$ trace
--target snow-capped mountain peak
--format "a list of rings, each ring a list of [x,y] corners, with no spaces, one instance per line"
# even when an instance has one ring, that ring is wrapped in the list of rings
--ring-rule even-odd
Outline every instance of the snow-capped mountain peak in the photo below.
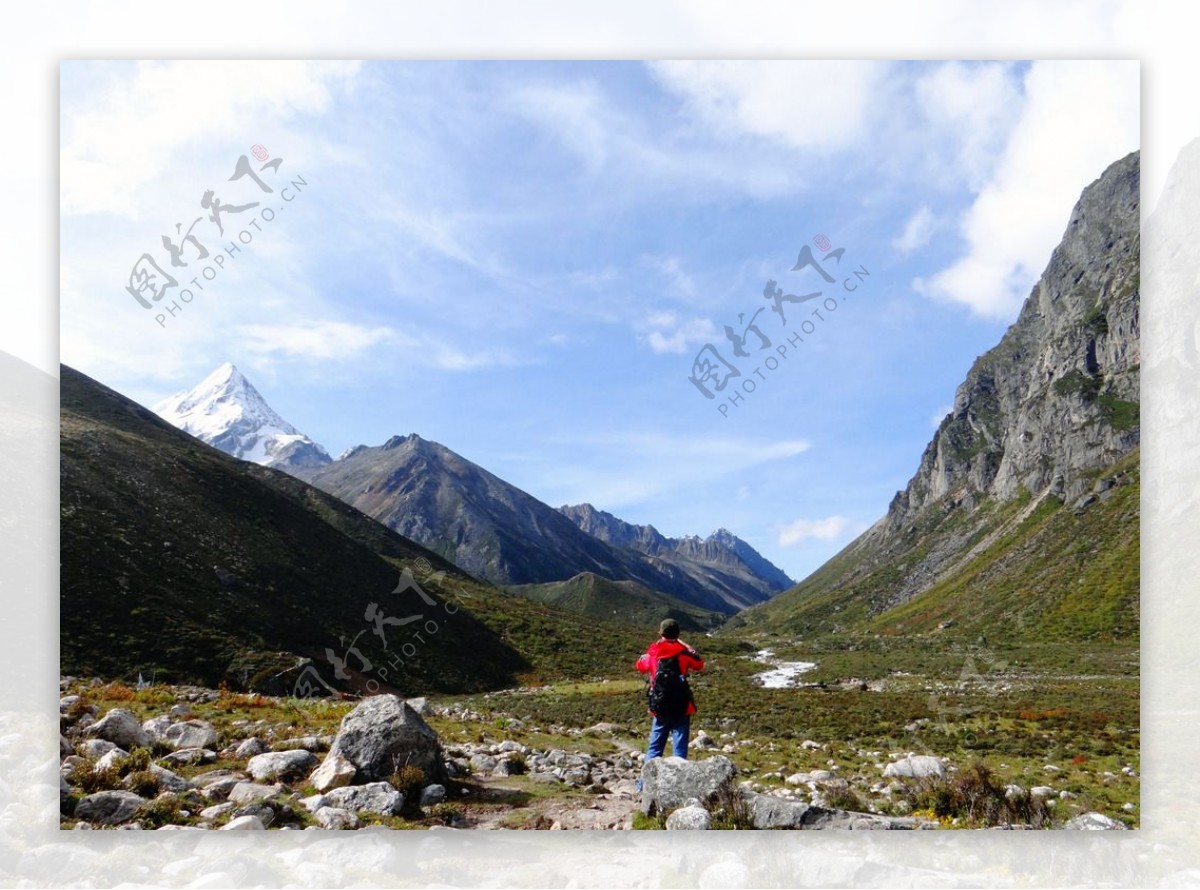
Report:
[[[283,469],[299,466],[317,466],[329,463],[331,459],[325,449],[300,432],[273,410],[258,391],[232,363],[226,361],[192,389],[174,395],[153,407],[156,414],[180,429],[240,459]]]

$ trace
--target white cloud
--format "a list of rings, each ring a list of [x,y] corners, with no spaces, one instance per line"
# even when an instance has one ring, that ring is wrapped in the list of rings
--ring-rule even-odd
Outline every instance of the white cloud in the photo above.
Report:
[[[996,170],[960,223],[967,249],[964,257],[930,278],[914,280],[914,287],[926,296],[964,304],[982,316],[1011,319],[1048,261],[1050,253],[1061,238],[1071,209],[1083,188],[1101,174],[1108,165],[1139,146],[1139,83],[1137,62],[1107,61],[1103,62],[1035,62],[1025,78],[1025,102]]]
[[[660,354],[678,354],[717,338],[719,334],[713,322],[706,318],[683,318],[671,311],[653,313],[635,326],[639,339],[648,344],[653,352]]]
[[[232,140],[248,149],[258,135],[295,113],[320,114],[330,105],[332,86],[357,74],[358,62],[251,61],[156,61],[135,63],[128,78],[118,68],[109,88],[87,97],[86,107],[68,105],[63,108],[61,166],[61,210],[63,214],[107,213],[133,217],[137,212],[139,187],[169,169],[177,152],[200,141]]]
[[[1021,97],[1011,62],[977,63],[947,62],[934,67],[914,84],[915,97],[924,115],[933,126],[931,150],[939,154],[942,167],[963,178],[972,190],[980,189],[993,168],[1019,112]]]
[[[798,148],[833,149],[856,143],[864,134],[870,102],[890,66],[884,62],[810,60],[806,61],[665,61],[651,64],[651,68],[666,87],[681,96],[692,111],[707,124],[733,135],[744,133],[771,138]]]
[[[908,220],[901,234],[892,240],[892,247],[903,255],[907,255],[927,244],[936,228],[936,219],[928,206],[922,205]]]
[[[842,516],[832,516],[821,519],[799,519],[784,526],[780,531],[778,537],[778,545],[782,547],[792,547],[813,539],[824,541],[834,541],[843,535],[852,525],[851,520]]]
[[[520,363],[516,358],[504,352],[481,350],[465,351],[425,333],[404,331],[388,326],[365,326],[336,321],[316,321],[296,324],[263,324],[241,325],[235,328],[235,349],[254,357],[260,365],[269,365],[273,360],[326,361],[362,360],[364,353],[381,346],[402,350],[408,360],[415,364],[450,371],[469,371],[498,366],[512,366]]]

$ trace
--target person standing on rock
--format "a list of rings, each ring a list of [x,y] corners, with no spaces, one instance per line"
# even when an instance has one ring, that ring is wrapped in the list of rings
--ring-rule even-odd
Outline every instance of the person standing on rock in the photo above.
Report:
[[[663,756],[668,736],[670,736],[674,755],[686,759],[690,732],[690,718],[697,710],[687,676],[690,671],[704,671],[704,661],[696,650],[679,640],[680,626],[674,619],[665,619],[660,626],[660,639],[650,645],[646,653],[639,658],[635,666],[638,671],[649,676],[648,709],[653,718],[646,761]]]

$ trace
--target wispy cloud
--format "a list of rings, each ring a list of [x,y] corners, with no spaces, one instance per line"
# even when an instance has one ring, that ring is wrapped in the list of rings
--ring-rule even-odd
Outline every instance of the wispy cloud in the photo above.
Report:
[[[1108,61],[1104,62],[1036,62],[1030,67],[1025,80],[1025,102],[995,171],[961,221],[961,233],[967,249],[961,258],[936,274],[914,280],[914,288],[930,297],[963,304],[979,315],[1011,319],[1046,264],[1051,250],[1061,237],[1071,209],[1081,189],[1113,161],[1139,146],[1139,83],[1137,62]]]
[[[248,61],[157,61],[136,63],[133,77],[114,77],[110,89],[90,95],[87,107],[64,106],[61,164],[61,210],[64,215],[94,213],[137,217],[139,187],[169,169],[179,151],[198,142],[228,139],[238,146],[296,113],[319,114],[329,107],[334,89],[357,74],[358,62]],[[118,63],[112,72],[124,69],[127,63]]]
[[[934,215],[928,206],[922,205],[907,221],[903,230],[892,242],[892,247],[902,255],[907,255],[925,246],[929,241],[936,227],[936,221]]]
[[[791,147],[826,150],[845,146],[859,140],[865,131],[871,100],[890,63],[827,61],[663,61],[650,66],[665,86],[682,97],[691,111],[707,125],[733,136],[744,133],[775,139]]]
[[[653,352],[660,354],[673,354],[684,353],[691,348],[712,340],[720,336],[711,319],[694,317],[684,318],[672,311],[652,313],[636,325],[635,330],[640,340],[648,345]]]
[[[830,542],[843,537],[847,532],[861,527],[861,523],[856,523],[844,516],[832,516],[820,519],[798,519],[782,527],[778,535],[778,545],[782,547],[792,547],[801,545],[810,540]]]

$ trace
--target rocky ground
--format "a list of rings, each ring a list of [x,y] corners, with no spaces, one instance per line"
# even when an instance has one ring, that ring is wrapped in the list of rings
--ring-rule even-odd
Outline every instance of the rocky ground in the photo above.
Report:
[[[884,761],[869,790],[876,799],[898,798],[887,814],[847,793],[852,781],[860,787],[870,779],[840,775],[840,765],[800,772],[740,773],[730,756],[760,743],[728,733],[695,732],[690,762],[668,757],[644,765],[641,750],[616,724],[597,724],[584,728],[523,726],[519,720],[505,718],[503,740],[479,731],[472,740],[462,726],[495,725],[495,719],[457,703],[433,707],[425,700],[372,695],[356,704],[266,699],[192,687],[155,687],[154,692],[129,693],[129,707],[93,704],[91,699],[109,701],[115,689],[65,680],[60,706],[60,797],[63,827],[78,830],[112,829],[135,830],[480,829],[935,828],[947,823],[931,812],[907,812],[904,797],[919,782],[948,782],[957,769],[936,756],[863,752]],[[1027,821],[1009,819],[1007,827],[1038,827],[1060,796],[1050,785],[1026,789],[1011,785],[1002,791],[1007,800],[1023,802]],[[1096,812],[1069,819],[1066,827],[1121,828],[1126,826]],[[441,738],[426,719],[459,728],[458,738]],[[818,757],[824,745],[807,739],[802,746]]]

